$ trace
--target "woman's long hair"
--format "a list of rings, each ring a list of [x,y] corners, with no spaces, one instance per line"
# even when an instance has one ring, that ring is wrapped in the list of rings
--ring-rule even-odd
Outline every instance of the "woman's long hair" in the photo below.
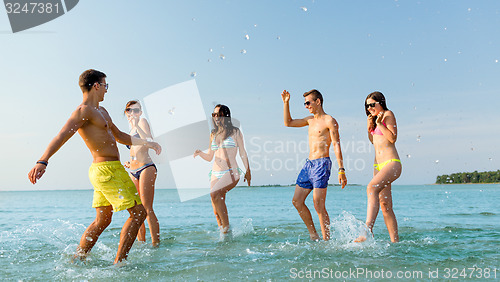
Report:
[[[223,140],[224,140],[233,134],[238,128],[233,125],[232,123],[230,110],[226,105],[218,104],[217,104],[214,109],[219,108],[219,119],[222,120],[221,125],[222,126],[218,126],[213,117],[212,120],[213,127],[212,131],[212,135],[215,137],[216,134],[223,133]]]
[[[386,101],[384,96],[381,92],[377,91],[370,93],[365,100],[365,110],[367,116],[371,115],[370,114],[367,107],[367,102],[366,102],[368,99],[372,99],[379,103],[384,110],[385,111],[389,110],[388,109],[386,105]],[[376,122],[377,116],[373,116],[375,117],[372,117],[369,129],[371,131],[375,130],[376,126]]]

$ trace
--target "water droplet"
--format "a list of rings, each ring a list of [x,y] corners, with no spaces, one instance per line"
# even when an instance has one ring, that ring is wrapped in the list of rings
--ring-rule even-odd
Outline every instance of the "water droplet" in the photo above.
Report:
[[[135,195],[138,195],[138,192],[136,192]]]
[[[249,35],[247,33],[245,36],[246,41],[247,40],[249,40]]]
[[[279,40],[280,40],[280,36],[277,36],[276,39]]]
[[[475,148],[471,147],[471,151],[474,151],[474,149]]]
[[[93,238],[89,237],[86,237],[86,240],[91,242],[92,240],[93,242]]]
[[[413,83],[412,81],[411,86],[414,87],[415,85],[414,81]]]
[[[222,54],[220,54],[219,58],[222,60],[226,59],[224,58],[226,57]]]
[[[254,24],[255,29],[257,26],[257,24]]]
[[[500,61],[497,59],[496,58],[495,63],[498,63]]]
[[[436,159],[435,164],[438,164],[439,162],[439,160],[437,160]]]
[[[303,6],[299,8],[302,10],[302,11],[307,12],[308,9],[305,7]]]
[[[406,155],[407,158],[411,158],[411,155],[409,154]]]
[[[243,49],[239,52],[242,54],[246,54],[248,52],[244,49]]]
[[[211,61],[211,59],[209,59],[206,61],[210,63]]]
[[[125,196],[121,195],[120,194],[119,199],[124,199],[124,197]]]
[[[210,47],[209,52],[213,52],[213,49],[211,48]]]
[[[196,77],[197,75],[197,73],[195,72],[191,72],[190,75],[192,77]]]
[[[417,135],[417,142],[420,142],[421,140],[421,136],[419,135]]]
[[[382,59],[386,58],[384,57],[386,56],[381,56]]]
[[[270,176],[272,177],[273,175],[271,172]]]
[[[415,105],[414,110],[417,110],[417,107]]]
[[[466,9],[469,11],[467,12],[471,12],[471,8]]]
[[[447,58],[445,58],[444,61],[447,62]]]
[[[175,107],[172,107],[172,108],[168,110],[168,112],[170,115],[174,115],[175,114],[174,110],[175,112]]]
[[[492,161],[492,158],[489,158],[489,161]]]
[[[195,19],[193,16],[192,21],[196,21],[196,17]]]

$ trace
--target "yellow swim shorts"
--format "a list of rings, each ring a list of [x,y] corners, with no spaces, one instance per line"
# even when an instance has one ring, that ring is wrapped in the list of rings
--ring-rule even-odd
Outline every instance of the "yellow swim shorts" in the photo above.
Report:
[[[92,205],[93,208],[111,205],[115,212],[131,208],[137,204],[141,204],[141,201],[135,186],[120,161],[110,161],[106,162],[94,163],[89,167],[89,178],[94,188],[93,204]]]

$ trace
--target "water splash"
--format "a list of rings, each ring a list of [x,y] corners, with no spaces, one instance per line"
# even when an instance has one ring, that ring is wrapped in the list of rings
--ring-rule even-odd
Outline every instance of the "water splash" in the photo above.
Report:
[[[197,76],[197,73],[195,72],[191,72],[190,75],[190,77],[194,77],[193,78]]]
[[[342,211],[342,213],[331,221],[331,240],[333,240],[337,243],[344,244],[348,244],[352,243],[360,236],[364,236],[368,239],[364,242],[374,243],[374,239],[372,233],[368,229],[365,223],[360,220],[356,219],[353,215],[346,211]]]
[[[303,6],[299,8],[301,9],[301,10],[305,12],[307,12],[308,9],[306,9],[308,8]]]

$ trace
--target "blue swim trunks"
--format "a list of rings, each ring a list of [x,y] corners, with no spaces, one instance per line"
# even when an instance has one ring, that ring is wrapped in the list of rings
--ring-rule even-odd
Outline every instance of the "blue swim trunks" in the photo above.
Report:
[[[312,160],[306,159],[306,163],[301,171],[298,176],[296,183],[300,187],[308,189],[319,188],[327,188],[329,178],[331,173],[331,169],[332,163],[329,157],[324,157],[326,158],[321,158]]]

